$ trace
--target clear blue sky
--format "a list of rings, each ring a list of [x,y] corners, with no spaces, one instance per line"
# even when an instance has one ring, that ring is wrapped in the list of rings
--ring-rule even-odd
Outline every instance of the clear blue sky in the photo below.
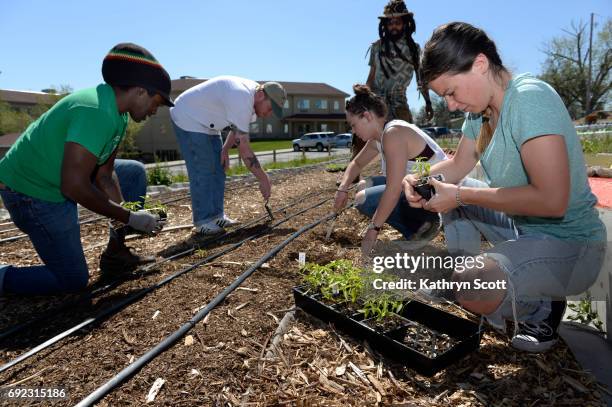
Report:
[[[174,78],[187,75],[205,78],[223,74],[232,74],[259,80],[325,82],[350,94],[352,84],[365,81],[368,71],[365,53],[370,43],[377,38],[377,16],[381,14],[387,0],[244,0],[128,1],[0,0],[0,88],[38,91],[51,85],[69,85],[76,89],[93,86],[102,80],[100,70],[102,58],[111,47],[119,42],[134,42],[150,50]],[[545,57],[541,50],[546,41],[563,34],[562,29],[569,28],[572,22],[588,22],[591,11],[596,13],[596,21],[602,22],[612,15],[612,0],[475,0],[471,1],[443,0],[408,0],[407,7],[414,12],[417,28],[415,39],[422,46],[436,26],[453,20],[466,21],[485,29],[496,42],[505,65],[515,72],[539,73]],[[407,96],[412,109],[421,106],[423,100],[417,100],[413,82]]]

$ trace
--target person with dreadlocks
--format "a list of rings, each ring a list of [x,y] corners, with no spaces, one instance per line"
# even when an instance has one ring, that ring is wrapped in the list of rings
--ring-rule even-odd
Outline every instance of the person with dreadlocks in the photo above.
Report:
[[[409,12],[403,0],[392,0],[385,6],[383,15],[379,17],[379,39],[371,45],[369,62],[370,70],[366,83],[373,92],[383,98],[388,108],[387,120],[403,120],[409,123],[414,123],[408,104],[406,96],[407,88],[415,74],[421,92],[425,100],[428,119],[433,118],[433,110],[427,89],[422,87],[419,75],[419,68],[420,48],[412,37],[416,30],[413,13]],[[358,137],[353,137],[353,149],[352,158],[354,159],[366,144]],[[355,181],[358,181],[358,174]]]

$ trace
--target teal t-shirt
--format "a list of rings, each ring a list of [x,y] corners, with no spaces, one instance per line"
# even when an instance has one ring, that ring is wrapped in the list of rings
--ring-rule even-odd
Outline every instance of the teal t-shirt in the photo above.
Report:
[[[77,91],[65,97],[29,126],[0,162],[0,181],[16,191],[39,199],[54,202],[62,202],[66,199],[61,192],[61,170],[64,153],[64,143],[69,142],[79,143],[96,157],[98,165],[104,164],[109,158],[123,138],[128,122],[128,114],[119,114],[114,91],[108,84],[101,84],[96,87]]]
[[[498,123],[491,141],[481,156],[480,160],[487,184],[491,187],[517,187],[529,184],[529,178],[521,160],[520,151],[522,144],[529,140],[543,135],[556,134],[564,137],[568,153],[570,169],[570,192],[569,205],[563,218],[553,218],[526,216],[512,216],[518,229],[523,233],[541,233],[561,239],[582,241],[589,240],[605,241],[605,228],[594,207],[597,201],[588,183],[582,149],[574,125],[562,100],[551,86],[527,73],[514,77],[509,83],[505,93]],[[477,139],[482,122],[480,115],[468,114],[463,126],[463,133],[467,138]]]

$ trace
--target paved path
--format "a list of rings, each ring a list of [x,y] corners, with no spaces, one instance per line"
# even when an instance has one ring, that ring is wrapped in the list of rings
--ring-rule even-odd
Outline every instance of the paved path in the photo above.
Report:
[[[337,156],[351,153],[349,148],[333,148],[330,153],[326,151],[320,152],[314,151],[304,152],[295,152],[291,149],[276,150],[276,157],[275,159],[273,151],[269,151],[257,152],[256,154],[261,164],[265,164],[270,163],[276,160],[276,162],[285,162],[300,158],[304,155],[309,159],[321,158],[329,156]],[[158,165],[168,168],[173,175],[182,173],[186,175],[187,171],[183,160],[159,163],[145,164],[145,168],[152,168]],[[234,154],[230,156],[230,165],[233,166],[238,165],[238,154]]]

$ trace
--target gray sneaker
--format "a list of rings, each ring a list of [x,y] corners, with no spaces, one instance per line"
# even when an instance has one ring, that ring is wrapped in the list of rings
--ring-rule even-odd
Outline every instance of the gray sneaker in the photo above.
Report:
[[[195,231],[198,235],[207,236],[211,236],[221,234],[225,232],[224,228],[220,226],[215,221],[211,221],[195,226]]]
[[[224,214],[223,215],[223,216],[218,218],[214,220],[214,223],[218,226],[222,228],[239,224],[240,222],[236,220],[230,218]]]

